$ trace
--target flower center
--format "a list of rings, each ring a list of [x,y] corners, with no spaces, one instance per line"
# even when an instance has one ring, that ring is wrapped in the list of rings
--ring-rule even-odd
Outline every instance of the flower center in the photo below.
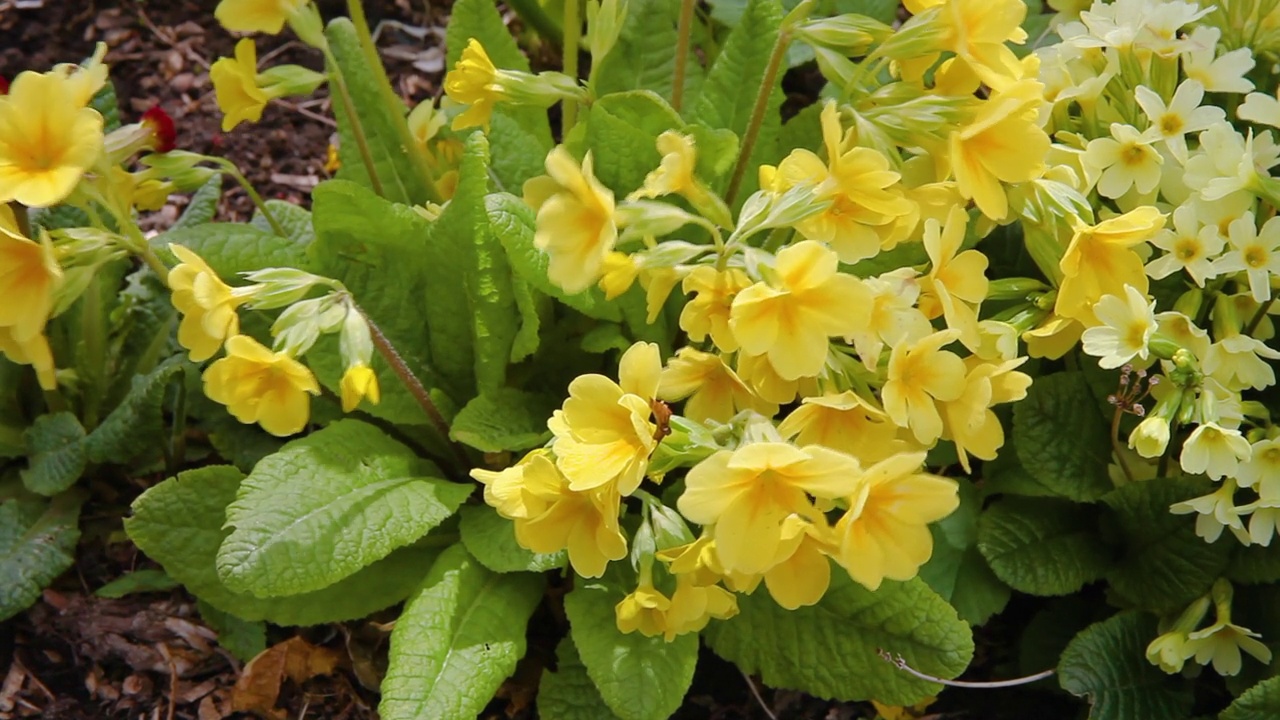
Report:
[[[1146,336],[1148,328],[1148,323],[1141,321],[1134,321],[1129,326],[1125,335],[1125,343],[1131,348],[1143,348],[1146,344]]]
[[[1120,155],[1122,163],[1126,165],[1131,166],[1142,164],[1146,158],[1146,150],[1143,146],[1136,143],[1129,143],[1121,151]]]
[[[1197,238],[1191,237],[1182,237],[1176,243],[1174,249],[1175,256],[1185,263],[1189,262],[1197,258],[1200,254],[1200,245]]]
[[[1166,136],[1179,134],[1184,126],[1184,122],[1180,116],[1174,113],[1166,113],[1160,118],[1159,125],[1162,134]]]
[[[1263,248],[1257,245],[1246,248],[1243,252],[1243,257],[1245,264],[1252,268],[1257,269],[1265,267],[1268,261],[1268,252]]]

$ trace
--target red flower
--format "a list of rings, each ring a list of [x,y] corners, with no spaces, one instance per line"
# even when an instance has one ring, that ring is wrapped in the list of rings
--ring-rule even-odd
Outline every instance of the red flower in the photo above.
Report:
[[[155,141],[154,151],[160,153],[167,153],[175,148],[176,140],[176,131],[173,119],[157,104],[144,113],[141,120],[142,124],[150,128],[154,135]]]

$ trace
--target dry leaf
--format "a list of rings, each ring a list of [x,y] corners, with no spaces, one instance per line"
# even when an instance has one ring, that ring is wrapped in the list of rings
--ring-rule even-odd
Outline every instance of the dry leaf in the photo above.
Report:
[[[314,645],[299,637],[295,636],[264,651],[250,661],[244,668],[233,689],[232,696],[233,711],[251,712],[263,717],[283,717],[283,712],[276,709],[282,682],[287,678],[299,684],[315,676],[332,674],[341,659],[340,654],[334,650]]]

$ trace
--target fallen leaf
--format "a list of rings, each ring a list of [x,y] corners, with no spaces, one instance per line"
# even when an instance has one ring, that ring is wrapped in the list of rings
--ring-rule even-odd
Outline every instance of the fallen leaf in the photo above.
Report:
[[[232,707],[233,711],[250,712],[269,718],[283,717],[284,713],[275,709],[283,681],[287,678],[299,684],[315,676],[331,674],[341,660],[340,654],[334,650],[314,645],[299,637],[295,636],[262,652],[246,664],[232,691]]]

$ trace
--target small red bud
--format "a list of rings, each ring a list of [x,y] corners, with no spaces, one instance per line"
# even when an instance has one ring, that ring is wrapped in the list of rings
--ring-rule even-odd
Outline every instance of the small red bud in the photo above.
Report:
[[[0,95],[7,95],[9,91],[9,80],[4,76],[0,74]]]
[[[157,104],[143,114],[141,122],[150,128],[155,138],[156,144],[153,151],[160,153],[166,153],[174,149],[176,145],[176,131],[173,119]]]

